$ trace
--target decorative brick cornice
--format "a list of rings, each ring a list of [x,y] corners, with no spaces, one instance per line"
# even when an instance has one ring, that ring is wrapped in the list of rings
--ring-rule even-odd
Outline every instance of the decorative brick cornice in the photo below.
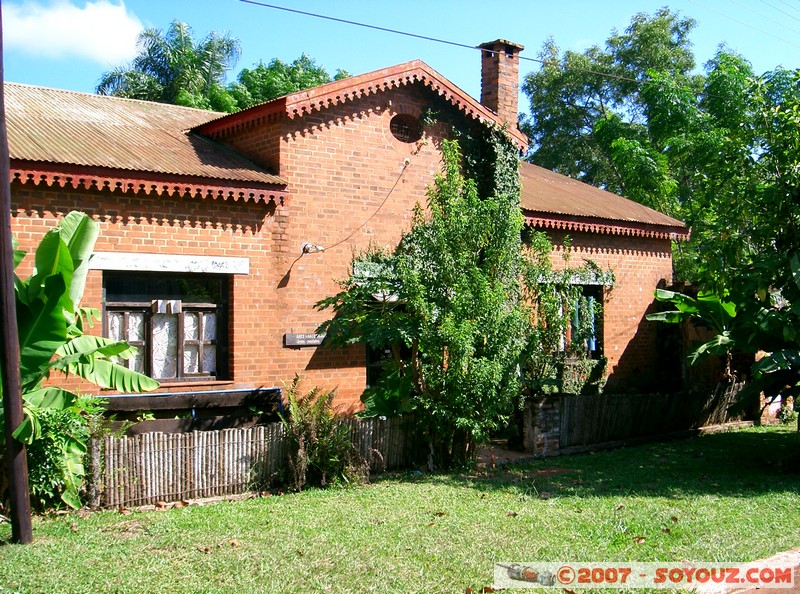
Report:
[[[551,216],[523,211],[525,225],[537,228],[611,235],[673,240],[680,241],[689,239],[690,231],[683,227],[675,227],[620,221],[613,221],[589,218]]]
[[[420,60],[416,60],[399,65],[336,81],[305,91],[298,92],[206,123],[194,128],[196,132],[213,137],[224,135],[233,130],[241,129],[258,122],[265,122],[281,112],[290,118],[301,117],[334,106],[393,89],[415,84],[421,84],[430,89],[466,115],[479,121],[501,125],[498,115],[478,102]],[[514,124],[506,130],[522,151],[528,146],[528,139]]]
[[[40,164],[24,164],[11,162],[10,175],[12,188],[58,189],[116,193],[130,195],[136,194],[158,196],[245,201],[282,204],[289,194],[285,186],[267,186],[259,187],[246,183],[238,184],[229,180],[221,180],[217,183],[210,179],[152,174],[138,172],[134,175],[127,171],[106,170],[99,168],[60,167],[55,165],[47,167]]]

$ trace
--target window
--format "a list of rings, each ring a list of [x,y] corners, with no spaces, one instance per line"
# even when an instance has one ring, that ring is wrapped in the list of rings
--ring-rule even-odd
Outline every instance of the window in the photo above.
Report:
[[[384,366],[386,362],[392,359],[392,354],[390,346],[379,349],[373,348],[368,345],[366,347],[366,388],[375,387],[380,379],[384,372]]]
[[[419,119],[413,116],[406,114],[398,114],[393,117],[390,122],[390,130],[393,136],[398,140],[405,143],[412,143],[421,139],[422,135],[422,127]]]
[[[599,285],[581,285],[580,294],[570,305],[568,313],[570,320],[563,343],[569,352],[574,355],[582,354],[591,359],[596,359],[602,356],[602,291],[603,287]]]
[[[160,381],[184,381],[225,378],[227,371],[227,339],[228,279],[225,275],[200,274],[134,273],[106,272],[104,276],[105,333],[110,339],[124,340],[139,349],[134,358],[119,361],[130,368],[149,375]]]

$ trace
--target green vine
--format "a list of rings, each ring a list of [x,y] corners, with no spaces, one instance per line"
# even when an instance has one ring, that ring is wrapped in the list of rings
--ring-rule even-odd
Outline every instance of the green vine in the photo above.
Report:
[[[616,281],[612,269],[604,270],[595,262],[586,259],[579,267],[568,266],[573,252],[571,238],[565,235],[562,245],[562,256],[566,264],[565,269],[556,271],[550,266],[554,245],[544,233],[525,226],[521,239],[525,259],[522,273],[527,285],[525,298],[537,312],[545,312],[544,319],[534,323],[531,344],[528,349],[527,362],[524,366],[526,387],[528,392],[561,391],[572,393],[596,393],[601,390],[606,370],[606,360],[599,348],[590,353],[587,342],[598,337],[597,321],[602,320],[604,305]],[[518,207],[521,185],[518,171],[519,157],[517,146],[504,128],[494,125],[470,126],[443,107],[424,113],[423,125],[430,127],[440,123],[449,124],[462,149],[465,176],[474,180],[481,196],[500,196],[515,200]],[[597,298],[590,298],[582,293],[585,286],[603,287]],[[571,335],[570,345],[564,344],[564,336]]]
[[[480,196],[504,196],[518,201],[521,187],[519,176],[519,149],[504,127],[485,123],[469,126],[460,118],[455,118],[449,109],[428,109],[421,118],[424,127],[432,127],[438,123],[448,124],[462,151],[464,174],[466,178],[474,180]]]

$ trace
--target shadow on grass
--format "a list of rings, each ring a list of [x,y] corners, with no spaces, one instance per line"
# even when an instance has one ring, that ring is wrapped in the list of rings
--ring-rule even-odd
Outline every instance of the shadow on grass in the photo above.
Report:
[[[502,490],[535,497],[572,496],[585,497],[635,495],[662,497],[680,497],[686,495],[709,495],[743,497],[790,491],[800,493],[800,433],[790,428],[769,428],[708,435],[673,441],[653,443],[608,451],[551,458],[479,472],[456,473],[431,477],[427,475],[409,475],[407,480],[436,480],[487,491]]]

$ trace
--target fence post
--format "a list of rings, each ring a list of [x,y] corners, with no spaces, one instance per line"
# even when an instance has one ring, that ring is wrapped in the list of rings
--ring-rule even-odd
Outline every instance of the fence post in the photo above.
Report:
[[[535,456],[554,456],[560,454],[561,420],[563,399],[562,395],[537,395],[526,399],[523,412],[523,446],[526,452],[530,452]]]
[[[91,482],[89,486],[89,505],[91,509],[97,509],[101,506],[102,478],[102,462],[103,458],[102,453],[102,439],[93,436],[89,443]]]

